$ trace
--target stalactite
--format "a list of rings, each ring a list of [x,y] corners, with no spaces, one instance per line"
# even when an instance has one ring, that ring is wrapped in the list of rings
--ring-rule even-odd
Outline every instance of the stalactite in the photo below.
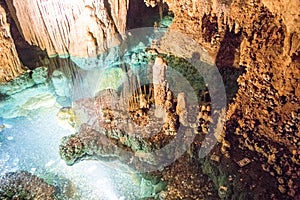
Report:
[[[19,58],[10,30],[10,25],[8,22],[6,11],[3,4],[1,2],[0,5],[0,42],[1,40],[0,49],[1,49],[0,54],[1,59],[0,60],[0,82],[7,82],[17,77],[23,73],[25,72],[25,70]]]
[[[163,16],[163,0],[159,0],[158,3],[159,10],[160,22],[162,20]]]
[[[234,27],[234,33],[236,34],[240,31],[240,27],[238,22],[235,22]]]

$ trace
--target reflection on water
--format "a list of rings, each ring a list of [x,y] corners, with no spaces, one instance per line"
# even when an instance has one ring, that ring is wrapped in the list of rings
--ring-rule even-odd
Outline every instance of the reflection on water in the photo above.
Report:
[[[2,122],[6,128],[1,131],[0,164],[0,171],[1,175],[13,171],[25,170],[44,178],[49,182],[58,182],[62,179],[68,179],[72,181],[76,190],[74,195],[86,199],[119,199],[123,197],[127,199],[133,199],[139,197],[139,182],[135,180],[138,178],[133,172],[117,163],[104,163],[97,161],[84,161],[72,166],[68,166],[59,158],[58,147],[60,140],[63,136],[71,134],[70,130],[60,127],[56,119],[56,114],[59,110],[55,108],[51,112],[43,113],[31,118],[25,118],[3,119]],[[121,168],[122,166],[122,170],[117,170]]]
[[[99,80],[101,85],[101,79],[112,80],[118,76],[120,82],[122,79],[122,72],[115,68],[103,67],[103,70],[99,69],[93,70],[85,70],[80,68],[69,59],[52,58],[46,61],[48,70],[40,70],[32,71],[25,75],[14,83],[0,86],[0,91],[2,98],[0,104],[0,174],[1,176],[8,172],[13,172],[23,170],[33,173],[44,179],[51,184],[57,185],[61,190],[65,190],[63,193],[64,198],[79,199],[103,199],[107,200],[124,199],[135,199],[139,198],[142,191],[140,185],[142,180],[140,176],[127,167],[115,161],[106,163],[99,161],[83,161],[72,166],[68,166],[61,159],[59,155],[59,145],[62,137],[72,134],[76,131],[62,126],[57,117],[60,108],[67,106],[71,106],[73,100],[84,97],[90,97],[94,95],[96,90],[101,90],[95,80]],[[61,183],[69,179],[72,185],[66,186]],[[48,78],[42,79],[44,73],[48,74]],[[7,95],[6,94],[10,86],[12,92]],[[107,84],[108,87],[114,84]],[[103,72],[113,69],[113,71]],[[118,88],[118,83],[114,86]]]
[[[61,126],[57,118],[57,114],[62,107],[71,106],[73,101],[77,99],[92,97],[101,90],[109,88],[117,89],[126,78],[123,70],[128,67],[128,62],[133,72],[147,66],[147,57],[145,53],[146,45],[140,42],[131,49],[126,49],[121,55],[122,63],[117,55],[108,63],[97,64],[94,68],[79,67],[69,59],[54,58],[50,59],[46,58],[41,68],[29,72],[13,82],[6,85],[0,85],[0,175],[23,170],[35,174],[44,179],[49,183],[58,186],[62,190],[65,199],[103,199],[107,200],[126,199],[139,199],[152,184],[143,184],[144,180],[141,176],[117,161],[107,163],[89,160],[80,162],[72,166],[68,166],[61,159],[58,151],[61,138],[74,133],[76,131]],[[62,183],[67,181],[71,182],[67,186]],[[85,59],[84,64],[89,63],[89,59]]]

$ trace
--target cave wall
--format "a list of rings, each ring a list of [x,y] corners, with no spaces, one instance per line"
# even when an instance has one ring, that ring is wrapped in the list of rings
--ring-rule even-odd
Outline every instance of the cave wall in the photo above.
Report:
[[[68,55],[80,57],[94,57],[103,52],[109,47],[115,45],[119,39],[112,37],[116,34],[125,32],[126,26],[126,19],[129,2],[128,0],[87,0],[81,1],[37,0],[27,0],[23,1],[13,0],[6,1],[11,14],[17,25],[20,32],[28,43],[38,46],[42,49],[47,51],[48,55],[53,56],[53,55],[68,56]]]
[[[258,157],[253,159],[258,163],[262,163],[260,168],[275,178],[277,187],[280,192],[292,198],[300,196],[299,191],[300,139],[300,111],[299,107],[300,103],[300,15],[299,10],[300,4],[299,0],[290,0],[289,2],[261,0],[212,0],[208,1],[192,0],[179,1],[173,0],[165,0],[175,17],[171,29],[185,33],[202,45],[214,59],[220,70],[227,67],[246,67],[246,72],[237,79],[239,88],[228,108],[226,126],[224,132],[224,143],[232,147],[223,149],[223,153],[229,157],[234,157],[236,153],[254,152]],[[111,44],[104,41],[116,33],[124,33],[126,28],[126,22],[129,0],[89,0],[71,2],[65,1],[25,0],[27,1],[6,0],[9,10],[25,40],[46,50],[49,55],[69,55],[83,57],[94,57],[105,50]],[[1,68],[0,81],[7,81],[22,73],[22,66],[18,58],[10,33],[4,9],[0,4],[0,22],[1,58],[0,62]]]
[[[300,124],[300,85],[299,81],[300,75],[300,1],[292,0],[288,2],[279,1],[257,0],[246,1],[240,0],[213,0],[209,1],[189,0],[182,1],[166,0],[170,8],[174,12],[175,18],[171,28],[189,35],[205,47],[214,58],[220,71],[225,67],[245,67],[246,71],[237,81],[239,88],[228,109],[226,127],[224,134],[224,145],[232,147],[222,151],[226,156],[234,158],[236,153],[247,155],[247,152],[254,152],[257,158],[250,158],[261,165],[261,169],[274,178],[276,186],[281,193],[292,198],[299,198],[300,185],[299,181],[300,175],[299,171],[300,159]]]
[[[5,82],[9,81],[23,73],[24,71],[23,67],[19,59],[13,39],[10,31],[10,27],[9,20],[7,14],[5,5],[3,5],[0,1],[0,56],[0,82]]]

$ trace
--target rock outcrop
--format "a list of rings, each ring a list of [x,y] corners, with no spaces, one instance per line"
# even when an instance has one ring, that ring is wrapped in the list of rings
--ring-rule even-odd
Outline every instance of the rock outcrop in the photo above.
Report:
[[[238,0],[234,1],[230,0],[226,1],[216,0],[203,2],[195,0],[178,1],[170,0],[166,0],[170,10],[174,12],[175,18],[171,28],[179,31],[190,36],[197,41],[213,54],[216,54],[219,50],[221,41],[223,41],[226,31],[238,35],[238,33],[244,33],[251,37],[251,32],[256,28],[263,25],[260,21],[265,18],[266,21],[268,16],[262,16],[263,10],[259,10],[261,7],[267,10],[275,16],[278,22],[280,22],[284,29],[285,33],[284,44],[286,53],[292,55],[293,52],[288,52],[290,49],[295,52],[299,46],[299,41],[296,40],[299,38],[299,28],[300,20],[298,8],[299,6],[299,1],[294,0],[288,3],[279,2],[271,2],[266,0],[246,2]],[[240,44],[233,44],[233,40],[228,49],[233,45],[235,45],[237,49]],[[238,38],[233,35],[231,39]],[[260,13],[258,15],[254,13]]]
[[[24,72],[23,66],[22,65],[19,59],[14,42],[12,38],[10,30],[10,26],[5,8],[5,7],[1,2],[0,5],[0,56],[0,82],[6,82],[11,80],[15,78]]]
[[[255,154],[255,163],[261,163],[261,169],[267,172],[275,180],[279,193],[273,194],[279,198],[299,198],[299,168],[300,160],[299,143],[300,139],[299,130],[299,120],[300,89],[299,85],[300,59],[299,55],[300,49],[300,24],[299,1],[295,0],[285,2],[260,0],[248,1],[195,1],[180,1],[166,0],[170,8],[174,12],[175,18],[171,28],[186,34],[205,47],[214,58],[221,72],[225,68],[246,68],[246,72],[238,78],[239,89],[228,109],[224,146],[227,146],[229,154],[225,154],[234,160],[239,159],[237,154],[247,155],[249,151]],[[271,190],[260,192],[252,187],[251,197],[263,192],[266,198],[272,198]]]
[[[127,13],[129,2],[126,0],[110,0],[60,1],[56,0],[52,1],[45,1],[41,0],[35,1],[31,0],[21,1],[12,1],[8,0],[6,2],[13,17],[21,33],[27,42],[33,45],[37,45],[42,49],[47,51],[48,55],[52,55],[85,57],[95,57],[99,54],[104,52],[107,48],[116,45],[118,40],[114,35],[125,33]]]

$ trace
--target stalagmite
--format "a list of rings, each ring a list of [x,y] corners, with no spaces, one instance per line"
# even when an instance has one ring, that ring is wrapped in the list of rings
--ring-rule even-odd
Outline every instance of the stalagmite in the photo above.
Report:
[[[146,95],[144,94],[140,94],[139,97],[139,108],[142,109],[148,109],[149,108],[149,104],[146,98]]]
[[[176,135],[178,116],[175,113],[167,112],[165,118],[164,127],[166,136],[167,135]]]
[[[155,112],[155,116],[160,118],[163,117],[163,111],[165,103],[166,95],[166,74],[167,64],[165,60],[164,62],[164,59],[160,57],[156,57],[155,62],[153,66],[153,75],[154,95],[154,100],[156,108]]]
[[[178,114],[179,118],[179,122],[185,126],[188,126],[187,113],[187,106],[186,97],[185,93],[181,92],[183,93],[179,93],[177,99],[176,113]]]
[[[228,19],[228,24],[230,33],[233,29],[234,23],[232,19]]]
[[[240,26],[238,22],[235,22],[235,26],[234,33],[237,34],[240,30]]]
[[[167,93],[167,97],[165,103],[165,107],[167,111],[173,112],[174,110],[174,108],[173,95],[172,91],[169,90]]]

